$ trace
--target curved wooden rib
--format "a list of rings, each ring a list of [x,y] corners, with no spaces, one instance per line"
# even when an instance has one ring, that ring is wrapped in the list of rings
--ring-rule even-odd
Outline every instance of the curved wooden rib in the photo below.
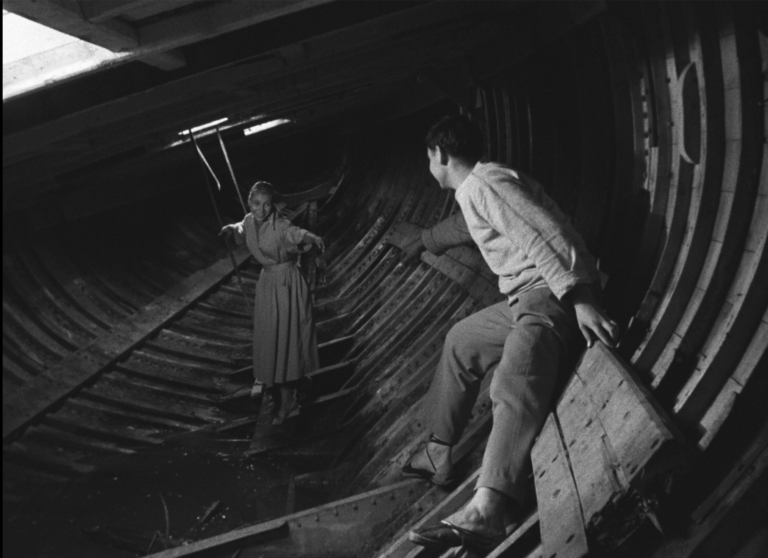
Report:
[[[692,297],[709,248],[719,200],[723,169],[724,135],[725,131],[724,120],[722,69],[716,30],[703,25],[691,39],[690,56],[699,69],[699,94],[704,109],[701,116],[702,150],[702,163],[693,169],[693,195],[691,202],[689,225],[670,283],[651,324],[651,333],[637,352],[632,362],[641,370],[650,372],[653,377],[653,385],[658,386],[665,377],[668,367],[656,363],[669,343],[675,346],[679,345],[679,337],[674,334]],[[684,20],[693,29],[694,12],[685,9]]]
[[[698,447],[709,447],[728,418],[735,397],[765,364],[768,267],[768,152],[761,140],[766,128],[760,67],[768,55],[759,51],[758,34],[746,8],[663,4],[636,7],[636,21],[609,19],[567,39],[572,56],[552,62],[558,76],[570,62],[577,68],[560,81],[523,66],[480,86],[489,154],[538,174],[567,209],[613,278],[608,301],[633,321],[621,344],[672,415],[704,431]],[[241,398],[250,360],[251,324],[235,281],[229,279],[192,301],[176,285],[223,256],[213,225],[195,225],[180,213],[167,236],[147,247],[115,237],[120,251],[76,249],[78,237],[25,239],[4,252],[4,388],[16,393],[45,380],[54,384],[90,370],[92,382],[67,385],[69,395],[16,427],[4,446],[6,498],[23,500],[26,488],[67,480],[87,472],[95,454],[131,455],[171,438],[253,422],[248,409],[227,407]],[[403,222],[427,228],[458,210],[452,197],[434,186],[425,167],[421,138],[392,136],[350,149],[350,164],[316,201],[318,229],[329,243],[315,293],[322,354],[337,345],[330,368],[318,373],[323,413],[296,444],[315,444],[312,438],[342,431],[341,444],[333,450],[336,497],[388,486],[375,494],[399,493],[398,470],[425,436],[420,403],[429,386],[447,331],[459,320],[500,299],[494,279],[475,248],[463,247],[404,266],[398,249],[388,243]],[[401,534],[443,498],[439,490],[410,493],[377,542],[390,545],[392,557],[408,552]],[[151,301],[175,298],[189,302],[183,314],[158,318],[153,331],[119,354],[85,350],[96,341],[112,336],[124,341],[152,320]],[[477,465],[490,419],[490,400],[486,381],[458,455],[465,467]],[[680,118],[684,111],[698,109],[696,99],[675,88],[685,66],[692,83],[695,72],[702,112],[699,129]],[[258,268],[245,268],[246,288],[252,292]],[[268,451],[286,441],[264,440],[252,453]],[[286,520],[294,530],[311,516],[298,514]],[[362,499],[337,503],[339,511],[362,505]],[[334,510],[330,507],[316,510],[322,524]],[[528,533],[526,552],[536,545],[536,533]],[[504,544],[513,553],[520,531]],[[523,528],[527,532],[537,525],[535,513]]]

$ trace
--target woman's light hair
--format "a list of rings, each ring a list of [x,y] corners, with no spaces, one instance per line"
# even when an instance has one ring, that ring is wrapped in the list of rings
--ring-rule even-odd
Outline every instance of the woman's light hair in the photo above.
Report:
[[[276,191],[274,187],[271,183],[264,181],[257,181],[251,188],[248,196],[249,202],[255,194],[260,194],[265,195],[269,197],[272,202],[276,196]]]

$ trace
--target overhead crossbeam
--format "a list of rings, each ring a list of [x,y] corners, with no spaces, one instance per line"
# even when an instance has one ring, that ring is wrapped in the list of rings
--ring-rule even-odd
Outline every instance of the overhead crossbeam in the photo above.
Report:
[[[111,19],[97,22],[86,20],[80,3],[74,0],[40,0],[34,3],[22,0],[3,0],[3,8],[11,12],[66,34],[115,52],[140,52],[141,61],[165,70],[170,70],[185,66],[184,58],[180,52],[169,52],[165,49],[144,49],[138,32],[131,25]]]
[[[3,9],[114,52],[130,52],[122,61],[138,60],[165,70],[172,70],[185,66],[185,58],[178,48],[332,1],[328,0],[287,0],[254,2],[222,1],[214,3],[200,2],[201,7],[175,12],[179,8],[194,4],[200,0],[135,0],[117,1],[39,0],[35,2],[24,0],[3,0]],[[151,17],[151,21],[145,24],[141,21]]]

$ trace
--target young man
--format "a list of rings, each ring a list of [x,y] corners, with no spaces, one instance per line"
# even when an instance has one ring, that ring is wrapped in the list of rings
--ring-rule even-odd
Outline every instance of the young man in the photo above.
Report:
[[[526,469],[530,449],[546,418],[561,365],[578,340],[579,330],[590,346],[596,339],[612,346],[618,335],[618,327],[595,301],[592,289],[599,279],[593,258],[589,255],[580,236],[537,181],[498,163],[479,163],[483,148],[481,131],[464,116],[451,116],[440,120],[427,134],[427,149],[431,173],[442,188],[454,190],[461,212],[426,231],[405,253],[411,258],[425,248],[436,253],[472,238],[492,271],[499,276],[499,288],[508,298],[457,323],[447,334],[442,356],[425,402],[430,436],[428,444],[413,456],[403,469],[405,475],[423,477],[440,486],[454,481],[450,447],[458,442],[467,423],[484,374],[496,370],[489,389],[493,407],[493,424],[473,497],[464,508],[446,518],[438,526],[411,531],[409,539],[418,544],[431,547],[465,546],[488,550],[503,540],[506,525],[520,506],[525,486]]]

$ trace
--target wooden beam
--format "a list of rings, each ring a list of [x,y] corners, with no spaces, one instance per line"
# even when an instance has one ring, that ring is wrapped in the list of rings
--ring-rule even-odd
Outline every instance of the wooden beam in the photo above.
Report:
[[[520,556],[515,551],[515,544],[526,534],[539,524],[539,520],[538,511],[535,511],[524,520],[502,543],[489,554],[486,558],[512,558],[512,556]]]
[[[3,440],[7,439],[104,370],[178,315],[211,289],[225,280],[234,272],[229,258],[224,258],[211,266],[195,273],[142,309],[139,314],[114,327],[108,334],[103,335],[38,376],[31,382],[15,389],[3,392]],[[242,250],[236,254],[236,261],[239,266],[250,256]]]
[[[565,558],[582,558],[589,553],[579,494],[571,470],[568,453],[563,443],[563,439],[554,414],[550,414],[531,453],[537,498],[542,546],[545,556],[556,555]]]
[[[163,0],[80,0],[79,3],[84,19],[92,23],[100,23],[122,15],[126,12],[137,7],[153,3],[161,3]]]
[[[10,98],[27,93],[40,87],[40,84],[61,83],[82,76],[84,72],[93,72],[110,67],[120,61],[120,55],[105,51],[101,47],[72,38],[71,42],[8,63],[3,65],[3,90],[4,98]],[[88,69],[81,71],[76,70],[87,65]]]
[[[139,43],[136,32],[128,25],[117,22],[107,22],[103,24],[93,24],[84,19],[78,2],[71,0],[40,0],[33,2],[22,0],[3,0],[3,8],[10,12],[17,14],[47,27],[103,47],[114,52],[119,52],[135,48]]]
[[[264,534],[274,532],[273,541],[279,536],[290,539],[277,542],[281,550],[280,555],[285,555],[286,550],[296,556],[307,554],[340,555],[366,555],[370,553],[369,544],[378,529],[393,517],[399,516],[422,492],[417,488],[424,483],[418,480],[406,480],[398,483],[262,523],[245,527],[216,536],[150,555],[148,558],[177,558],[193,556],[200,556],[240,554],[242,549],[246,549],[243,555],[271,555],[278,550],[264,542]]]
[[[120,59],[124,62],[139,57],[146,62],[166,70],[178,68],[183,65],[183,56],[179,53],[166,53],[171,48],[161,49],[139,49],[141,40],[131,25],[112,20],[96,23],[90,22],[85,19],[79,3],[75,0],[40,0],[33,2],[22,0],[3,0],[3,8],[10,12],[14,13],[66,34],[107,49],[113,52],[131,52],[135,55]]]
[[[78,0],[86,20],[97,23],[116,17],[122,16],[132,19],[140,19],[179,8],[202,0]]]
[[[212,38],[227,33],[333,1],[334,0],[262,0],[258,2],[246,2],[238,0],[207,3],[200,9],[187,12],[177,17],[160,18],[156,21],[143,25],[139,21],[134,32],[135,42],[130,49],[132,54],[131,59],[137,58],[144,62],[168,70],[180,67],[184,61],[180,52],[168,52],[180,47]],[[143,2],[124,2],[122,6],[108,7],[114,3],[103,1],[93,8],[93,15],[88,23],[100,21],[102,26],[109,27],[121,24],[107,18],[123,14],[129,9],[143,7]],[[163,11],[168,11],[191,2],[185,0],[173,1],[166,0]],[[84,11],[89,18],[90,9]],[[152,5],[157,6],[156,0]]]
[[[399,45],[395,48],[377,47],[374,53],[361,52],[343,64],[333,60],[318,65],[320,77],[302,74],[300,70],[291,70],[297,77],[293,80],[287,80],[284,75],[276,75],[271,61],[262,60],[246,67],[233,68],[219,71],[216,83],[225,83],[247,73],[249,69],[262,70],[272,75],[263,78],[258,91],[253,91],[253,97],[228,106],[231,113],[260,110],[275,113],[290,107],[293,111],[302,98],[308,103],[338,105],[338,96],[355,89],[354,82],[370,78],[373,83],[364,85],[375,97],[387,81],[399,87],[405,76],[420,64],[425,64],[440,51],[440,42],[430,47],[430,41],[418,40]],[[147,108],[154,103],[137,102],[124,105],[128,117],[133,109],[143,110],[146,115],[137,114],[138,118],[125,118],[126,126],[120,130],[112,130],[105,136],[106,128],[99,122],[93,123],[96,128],[81,131],[79,136],[87,136],[94,153],[76,158],[60,155],[57,162],[55,157],[41,157],[35,165],[28,160],[13,164],[10,151],[16,149],[8,138],[4,142],[4,190],[16,184],[24,191],[29,191],[30,185],[36,182],[35,176],[41,177],[60,173],[95,160],[124,151],[147,142],[159,140],[154,131],[166,131],[173,121],[190,123],[190,115],[197,115],[195,123],[214,114],[220,116],[223,97],[211,96],[207,88],[198,91],[191,83],[170,85],[165,88],[179,93],[167,102],[174,104],[173,108]],[[411,57],[406,65],[401,64],[402,56],[414,49],[420,54]],[[289,89],[290,84],[305,84],[299,92]],[[372,60],[376,61],[377,71],[370,75]],[[442,33],[438,37],[447,41],[451,33]],[[182,103],[185,97],[196,93],[197,97]],[[275,63],[283,67],[282,60]],[[139,94],[137,100],[145,95]]]
[[[248,75],[260,80],[266,75],[273,75],[286,65],[280,49],[268,53],[260,53],[259,57],[248,62],[202,73],[186,79],[171,82],[151,90],[127,96],[93,108],[65,116],[56,120],[5,136],[3,140],[3,161],[26,151],[32,146],[46,145],[72,136],[79,131],[104,126],[123,119],[130,119],[151,110],[178,104],[182,100],[216,89],[223,90],[229,85],[235,85]],[[444,5],[440,10],[432,3],[373,20],[352,28],[331,32],[305,41],[308,62],[317,63],[318,59],[342,53],[349,49],[350,44],[356,45],[358,50],[381,41],[393,34],[412,31],[427,22],[438,23],[449,17],[458,17],[470,13],[470,6],[451,2]]]
[[[457,510],[470,499],[474,490],[476,482],[479,476],[479,469],[473,472],[461,485],[454,490],[443,500],[422,517],[419,521],[412,526],[412,529],[416,529],[438,525],[440,520],[448,516]],[[415,550],[416,547],[410,542],[407,531],[401,535],[384,553],[380,554],[380,558],[401,558],[405,556],[408,551]]]
[[[168,52],[183,46],[213,38],[217,36],[329,2],[334,0],[271,0],[255,2],[234,0],[212,3],[205,3],[205,7],[177,17],[161,19],[155,22],[137,27],[138,45],[132,49],[133,56],[153,65],[157,65],[159,60],[165,60]],[[170,63],[166,69],[173,69]]]

